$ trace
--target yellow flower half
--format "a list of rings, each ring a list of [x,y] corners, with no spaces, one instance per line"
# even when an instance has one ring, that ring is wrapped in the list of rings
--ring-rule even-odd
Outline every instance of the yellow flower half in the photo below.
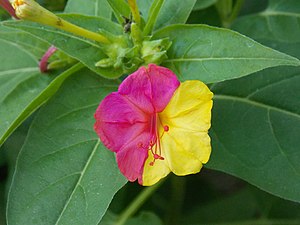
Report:
[[[154,184],[171,172],[179,176],[193,174],[199,172],[203,164],[209,160],[211,149],[210,138],[208,134],[208,130],[211,124],[212,93],[205,84],[199,81],[187,81],[180,84],[166,108],[159,115],[160,124],[158,124],[159,128],[161,148],[161,155],[165,160],[155,160],[155,164],[149,165],[154,161],[153,154],[149,151],[147,160],[144,165],[143,176],[143,185],[149,186]],[[169,130],[165,133],[164,126],[168,126]]]

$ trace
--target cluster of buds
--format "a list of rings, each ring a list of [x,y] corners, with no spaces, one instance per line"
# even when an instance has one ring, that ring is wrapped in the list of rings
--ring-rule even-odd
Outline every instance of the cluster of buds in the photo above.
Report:
[[[135,9],[132,13],[136,21],[132,21],[130,24],[130,32],[126,32],[122,35],[116,36],[106,31],[93,32],[73,24],[59,17],[41,6],[33,0],[11,0],[11,6],[7,0],[1,0],[1,6],[5,7],[15,14],[19,19],[26,20],[57,28],[97,42],[102,48],[107,57],[96,62],[95,61],[95,66],[109,69],[121,69],[125,75],[132,72],[142,65],[146,65],[150,63],[160,64],[167,57],[166,53],[171,44],[171,43],[168,39],[152,40],[148,37],[144,36],[140,26],[141,20],[138,13],[133,13],[139,9],[133,7],[132,1],[129,1],[129,5]],[[45,60],[49,58],[54,52],[54,48],[50,48],[45,54],[40,63],[41,71],[45,71]]]

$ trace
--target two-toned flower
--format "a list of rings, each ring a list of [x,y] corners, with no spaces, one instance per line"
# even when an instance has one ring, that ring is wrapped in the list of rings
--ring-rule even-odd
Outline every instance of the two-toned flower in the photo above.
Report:
[[[114,92],[107,96],[100,104],[95,114],[96,123],[94,127],[101,140],[106,147],[116,153],[116,157],[119,168],[129,181],[134,181],[138,179],[139,183],[147,186],[155,183],[172,172],[178,175],[185,175],[199,172],[203,164],[208,161],[211,151],[210,138],[207,133],[210,127],[212,100],[213,95],[205,84],[196,80],[180,83],[174,73],[166,68],[151,64],[147,67],[142,67],[125,79],[120,86],[117,92]]]

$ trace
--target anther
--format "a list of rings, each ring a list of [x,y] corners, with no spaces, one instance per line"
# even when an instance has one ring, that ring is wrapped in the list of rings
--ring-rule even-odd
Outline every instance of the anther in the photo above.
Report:
[[[164,126],[164,131],[167,132],[169,131],[169,126],[167,125]]]
[[[155,154],[153,155],[154,159],[157,159],[164,160],[164,157],[161,156],[157,154]]]
[[[137,147],[142,148],[143,148],[143,144],[144,143],[140,142],[138,144],[137,142]]]

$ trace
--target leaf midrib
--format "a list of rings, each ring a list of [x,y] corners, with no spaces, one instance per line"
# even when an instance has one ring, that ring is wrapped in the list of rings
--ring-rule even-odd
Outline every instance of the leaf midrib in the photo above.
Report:
[[[300,14],[290,12],[276,11],[271,10],[267,10],[261,13],[260,14],[260,15],[265,16],[282,16],[295,17],[299,17],[300,19]]]
[[[55,225],[59,225],[58,224],[63,216],[64,213],[72,199],[73,196],[75,192],[80,185],[80,183],[85,174],[86,170],[88,167],[97,149],[100,144],[100,140],[98,139],[87,161],[87,162],[82,170],[81,174],[70,196],[64,206],[64,207],[61,212],[56,222],[55,221]]]
[[[245,103],[254,106],[266,109],[267,110],[271,110],[275,111],[291,116],[295,117],[299,119],[300,119],[300,114],[299,114],[289,111],[286,109],[279,108],[275,106],[270,105],[256,101],[249,99],[241,97],[228,95],[216,94],[214,96],[214,100],[222,100],[235,101]]]
[[[0,76],[5,75],[17,73],[23,72],[21,73],[30,72],[37,72],[39,71],[38,67],[29,67],[25,68],[11,69],[10,70],[0,71]]]
[[[214,61],[231,60],[257,60],[274,61],[285,61],[291,63],[291,62],[295,63],[297,62],[296,66],[297,65],[300,64],[300,61],[295,58],[288,59],[280,58],[273,58],[255,57],[238,57],[240,58],[234,57],[212,57],[208,58],[177,58],[165,60],[164,62],[174,62],[191,61],[197,61],[195,62],[202,61]]]

